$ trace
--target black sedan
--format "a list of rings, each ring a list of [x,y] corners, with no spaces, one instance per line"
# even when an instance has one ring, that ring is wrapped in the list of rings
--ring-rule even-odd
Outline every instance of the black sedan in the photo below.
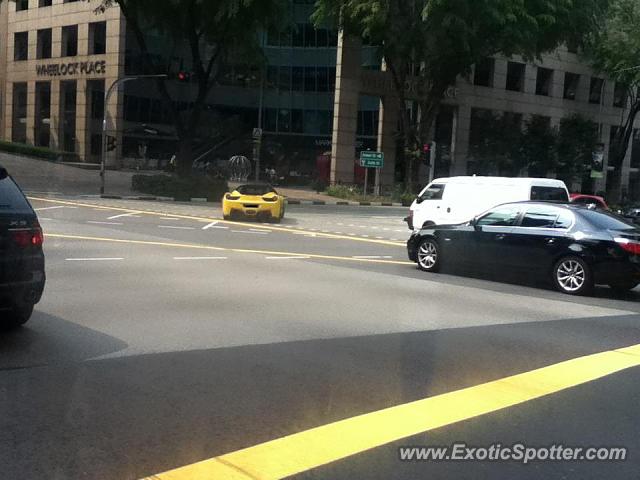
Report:
[[[422,271],[437,272],[444,265],[455,264],[495,271],[509,271],[551,280],[557,289],[567,294],[584,295],[591,293],[595,284],[606,284],[619,291],[628,291],[640,284],[640,229],[622,218],[610,213],[574,204],[555,204],[530,202],[500,205],[464,224],[433,226],[414,233],[407,243],[409,257]]]
[[[0,329],[18,327],[28,321],[36,304],[41,298],[45,283],[45,262],[42,245],[43,235],[36,214],[22,192],[4,168],[0,167]]]

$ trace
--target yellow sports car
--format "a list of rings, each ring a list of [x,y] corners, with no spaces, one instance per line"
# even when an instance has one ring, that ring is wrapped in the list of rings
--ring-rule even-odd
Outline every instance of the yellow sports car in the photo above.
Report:
[[[237,187],[233,192],[225,194],[222,201],[223,219],[228,220],[245,217],[271,221],[278,223],[284,217],[285,211],[285,197],[279,195],[272,186],[265,184],[249,184]]]

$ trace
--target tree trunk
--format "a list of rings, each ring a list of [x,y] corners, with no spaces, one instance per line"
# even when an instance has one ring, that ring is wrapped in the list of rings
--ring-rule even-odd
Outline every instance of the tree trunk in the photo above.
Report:
[[[629,146],[629,142],[633,133],[635,120],[640,110],[640,99],[637,99],[631,106],[625,124],[617,135],[615,140],[616,144],[612,165],[618,168],[622,166]]]

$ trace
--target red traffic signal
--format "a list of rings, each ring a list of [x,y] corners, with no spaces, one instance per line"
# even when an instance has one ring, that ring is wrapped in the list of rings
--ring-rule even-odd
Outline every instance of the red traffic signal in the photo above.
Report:
[[[185,71],[179,71],[177,75],[177,80],[184,83],[189,82],[191,79],[191,74]]]
[[[426,153],[430,153],[431,151],[431,144],[429,143],[423,145],[423,152]]]

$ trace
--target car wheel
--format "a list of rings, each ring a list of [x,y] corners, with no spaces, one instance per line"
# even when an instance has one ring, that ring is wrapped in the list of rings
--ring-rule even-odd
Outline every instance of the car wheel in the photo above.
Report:
[[[231,220],[231,216],[229,215],[223,215],[223,219],[226,221],[230,221]]]
[[[441,261],[439,247],[436,241],[432,239],[426,239],[419,244],[417,256],[417,263],[419,268],[424,271],[431,272],[439,272]]]
[[[564,293],[574,295],[589,295],[593,290],[594,282],[591,270],[587,263],[578,257],[572,256],[568,256],[559,260],[555,265],[553,271],[553,280],[555,285],[558,290]]]
[[[422,228],[428,228],[436,225],[435,224],[435,223],[431,221],[426,221],[425,223],[424,221]]]
[[[624,281],[609,284],[610,288],[619,293],[623,293],[628,292],[638,286],[639,282],[632,280]]]
[[[5,330],[9,330],[17,328],[28,322],[33,312],[34,304],[26,304],[22,305],[15,305],[10,308],[8,312],[5,313],[6,317],[0,324],[0,327]]]

